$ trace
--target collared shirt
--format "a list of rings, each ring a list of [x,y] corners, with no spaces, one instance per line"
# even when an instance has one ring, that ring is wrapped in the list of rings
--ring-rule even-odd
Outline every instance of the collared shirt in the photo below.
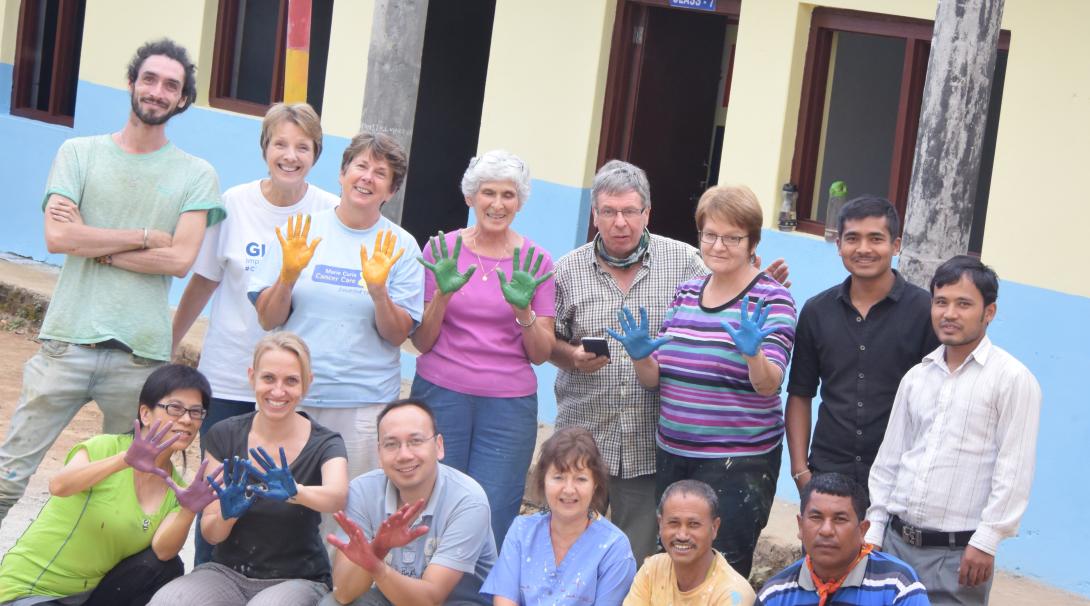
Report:
[[[895,282],[886,297],[874,305],[864,318],[853,306],[850,298],[851,277],[808,300],[799,316],[793,358],[787,391],[791,395],[812,398],[817,395],[819,382],[821,402],[811,444],[809,463],[817,471],[846,473],[862,483],[867,483],[870,467],[882,441],[897,387],[905,373],[938,345],[930,320],[930,295],[924,290],[909,283],[895,270]]]
[[[1027,504],[1034,470],[1036,441],[1042,395],[1037,380],[1023,364],[985,337],[957,369],[949,369],[945,360],[946,347],[942,345],[907,373],[897,392],[887,434],[871,471],[868,543],[881,545],[888,520],[894,514],[915,527],[946,532],[974,530],[969,544],[994,556],[1000,541],[1015,534]]]
[[[618,328],[617,313],[625,306],[635,313],[640,306],[649,310],[649,334],[657,334],[679,283],[708,272],[696,249],[688,244],[652,234],[642,265],[627,292],[623,291],[595,254],[593,241],[563,256],[556,264],[556,337],[577,345],[583,337],[607,337],[606,327]],[[558,408],[556,427],[583,426],[592,433],[612,475],[629,478],[655,473],[655,435],[659,411],[659,393],[644,389],[639,385],[632,362],[623,347],[613,339],[607,339],[612,361],[597,372],[589,374],[559,368],[555,385]]]
[[[850,572],[838,590],[831,597],[827,604],[862,606],[928,606],[930,602],[925,588],[910,566],[891,555],[876,551],[859,561]],[[819,603],[819,597],[809,570],[802,558],[767,581],[758,594],[756,604],[763,606],[811,606]]]
[[[392,549],[385,559],[386,564],[404,576],[420,579],[429,565],[436,564],[461,572],[462,576],[448,597],[449,601],[464,601],[486,604],[491,603],[478,593],[496,558],[497,552],[490,524],[490,511],[484,491],[471,477],[439,463],[436,482],[425,508],[413,525],[428,525],[428,533],[404,546]],[[350,482],[346,514],[361,527],[368,540],[372,539],[383,521],[398,510],[399,492],[380,468],[359,476]],[[341,540],[348,541],[343,530],[337,530]]]

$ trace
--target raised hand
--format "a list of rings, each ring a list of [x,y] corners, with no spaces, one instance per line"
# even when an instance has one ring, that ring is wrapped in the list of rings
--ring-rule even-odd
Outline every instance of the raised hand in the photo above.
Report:
[[[156,458],[182,436],[177,434],[164,441],[164,437],[172,428],[174,422],[168,422],[160,432],[160,422],[157,421],[142,435],[139,420],[134,420],[134,434],[133,441],[123,457],[125,463],[135,470],[147,473],[152,473],[161,477],[166,477],[166,472],[156,465]]]
[[[427,534],[429,527],[425,525],[411,526],[413,521],[425,507],[426,503],[425,499],[421,498],[416,502],[403,505],[399,510],[387,518],[380,526],[371,543],[374,553],[380,560],[385,559],[388,552],[394,548],[405,546],[421,536]]]
[[[281,246],[283,259],[280,276],[281,281],[288,284],[294,284],[304,269],[309,263],[321,238],[316,238],[308,244],[307,240],[311,222],[311,217],[306,214],[305,221],[302,213],[293,217],[289,216],[287,226],[288,235],[285,239],[278,226],[275,230]]]
[[[528,308],[537,287],[552,276],[554,272],[550,272],[539,278],[534,278],[540,269],[544,258],[544,254],[539,255],[531,270],[535,248],[531,245],[522,268],[520,271],[520,247],[514,248],[512,275],[509,283],[503,270],[496,271],[501,286],[501,290],[506,301],[515,307],[521,309]]]
[[[248,481],[249,470],[252,468],[247,461],[236,456],[231,459],[224,461],[222,486],[212,475],[205,476],[209,483],[220,499],[221,517],[225,519],[238,518],[247,511],[255,499],[255,495]]]
[[[282,467],[277,467],[275,462],[263,447],[251,448],[249,451],[253,460],[264,469],[266,473],[262,473],[249,465],[249,474],[259,480],[263,484],[255,487],[258,496],[277,501],[285,501],[297,494],[298,490],[287,460],[284,448],[280,447],[279,451]]]
[[[393,266],[400,258],[404,252],[404,247],[394,252],[397,241],[397,237],[392,230],[379,230],[376,236],[374,255],[369,258],[366,245],[361,245],[360,257],[361,261],[361,279],[358,284],[365,287],[385,285],[390,271]]]
[[[790,288],[792,284],[789,278],[789,267],[786,261],[782,258],[778,258],[766,267],[761,270],[761,257],[758,255],[754,255],[752,261],[753,266],[767,274],[786,288]]]
[[[647,357],[672,338],[668,336],[652,340],[649,333],[649,322],[647,309],[641,306],[639,310],[640,319],[638,324],[630,310],[623,308],[618,312],[618,321],[623,333],[618,333],[610,328],[606,329],[608,334],[620,342],[633,360],[639,360]]]
[[[221,474],[225,466],[221,465],[212,473],[208,475],[206,480],[205,472],[208,462],[207,458],[199,466],[193,481],[189,486],[183,489],[177,485],[169,475],[165,479],[169,487],[174,491],[180,506],[194,513],[200,513],[209,504],[216,499],[217,495],[210,482]]]
[[[462,244],[462,238],[461,233],[457,236],[453,253],[449,255],[444,232],[440,231],[437,237],[431,240],[430,245],[435,262],[430,263],[421,258],[416,259],[425,267],[433,273],[438,288],[444,294],[450,294],[455,292],[465,285],[476,270],[476,265],[470,265],[464,273],[458,272],[457,264]]]
[[[328,543],[336,548],[350,560],[372,575],[376,575],[383,565],[385,554],[381,557],[377,555],[372,544],[368,542],[361,528],[342,511],[338,511],[332,515],[336,521],[345,532],[349,539],[347,543],[342,541],[334,534],[330,533],[326,538]]]
[[[746,356],[755,356],[764,338],[776,331],[776,326],[766,329],[762,328],[767,320],[771,308],[765,308],[764,298],[757,299],[753,313],[749,314],[747,309],[752,299],[748,298],[740,304],[740,326],[736,329],[727,322],[722,322],[723,329],[730,335],[739,351]]]

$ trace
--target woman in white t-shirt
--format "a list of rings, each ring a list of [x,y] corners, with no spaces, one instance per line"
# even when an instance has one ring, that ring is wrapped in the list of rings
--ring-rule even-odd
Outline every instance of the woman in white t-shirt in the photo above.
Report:
[[[253,304],[247,298],[248,277],[264,257],[276,227],[284,225],[291,215],[313,213],[335,207],[340,198],[307,182],[306,177],[321,153],[323,136],[320,119],[307,103],[288,104],[278,103],[269,108],[262,123],[260,146],[268,168],[268,177],[232,187],[222,195],[228,218],[207,230],[189,282],[175,314],[173,328],[173,348],[176,353],[180,342],[211,298],[212,307],[198,367],[210,381],[213,396],[208,416],[200,428],[201,437],[220,420],[255,411],[254,393],[247,380],[247,370],[255,344],[266,333],[259,325]],[[197,532],[196,564],[211,558],[211,548]]]

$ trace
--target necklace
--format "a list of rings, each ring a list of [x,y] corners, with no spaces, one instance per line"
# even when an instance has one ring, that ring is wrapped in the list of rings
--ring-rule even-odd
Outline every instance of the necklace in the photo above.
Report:
[[[481,280],[486,283],[488,279],[488,274],[495,272],[505,259],[506,258],[502,258],[496,262],[490,270],[484,271],[481,272]],[[470,249],[477,259],[479,268],[484,269],[484,264],[479,254],[471,248]],[[505,233],[504,244],[504,249],[503,254],[506,255],[506,248],[507,240]],[[476,230],[471,237],[475,245],[477,235]]]

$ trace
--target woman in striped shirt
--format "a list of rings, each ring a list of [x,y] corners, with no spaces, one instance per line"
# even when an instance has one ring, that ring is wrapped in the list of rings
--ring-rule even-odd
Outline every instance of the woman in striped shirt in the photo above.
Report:
[[[752,259],[761,236],[762,211],[754,193],[745,186],[718,186],[707,191],[698,202],[696,217],[702,258],[712,273],[679,284],[657,340],[652,341],[645,324],[637,324],[628,310],[623,311],[621,339],[633,360],[638,377],[644,388],[661,390],[661,406],[656,439],[657,494],[674,481],[691,478],[706,482],[718,492],[720,527],[714,545],[740,574],[748,576],[757,539],[767,521],[779,471],[784,425],[780,390],[793,343],[796,318],[795,301],[784,286],[752,265]]]

